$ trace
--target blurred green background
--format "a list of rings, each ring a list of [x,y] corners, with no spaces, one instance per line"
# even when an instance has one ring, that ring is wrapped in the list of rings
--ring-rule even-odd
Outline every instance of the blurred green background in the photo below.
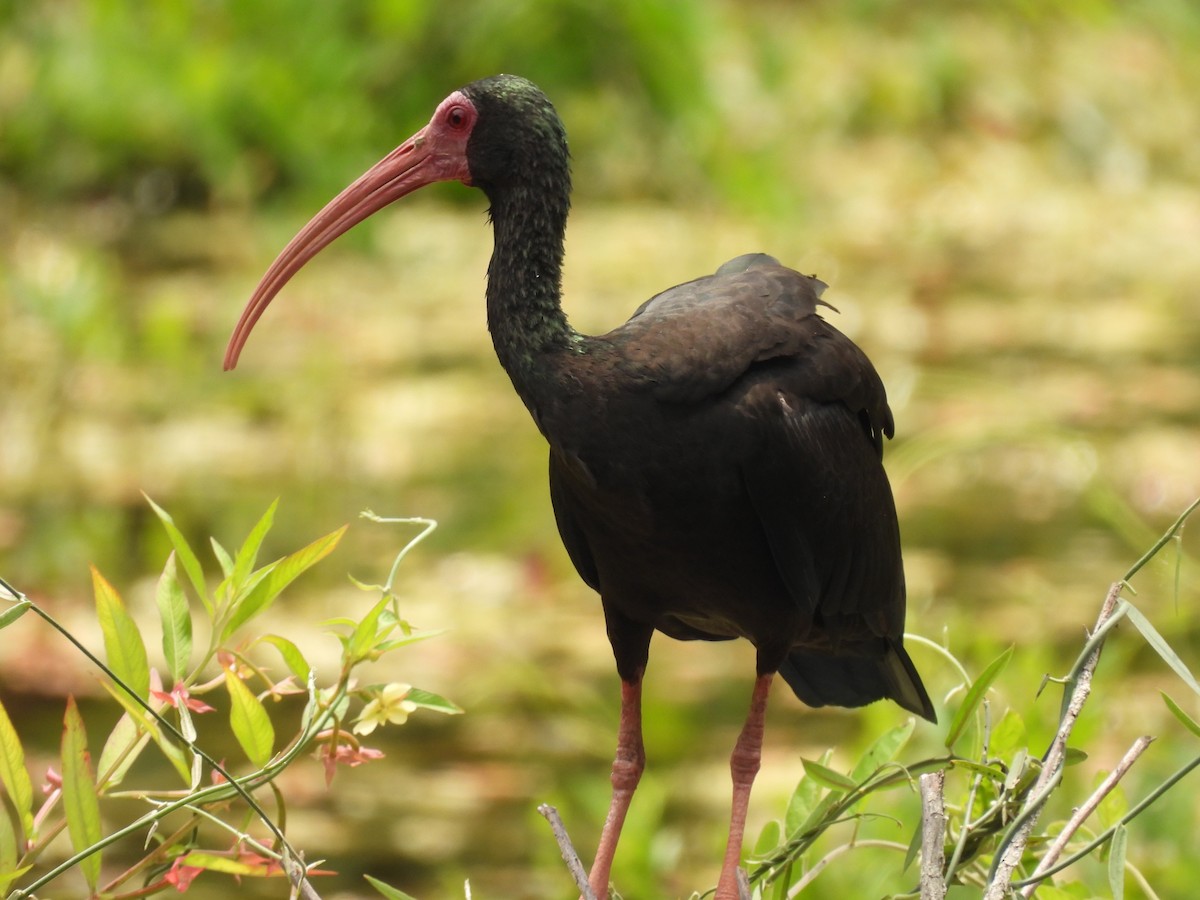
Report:
[[[899,427],[886,459],[900,508],[910,593],[909,629],[947,643],[975,672],[1012,642],[1019,651],[998,689],[1026,718],[1033,747],[1045,745],[1058,709],[1054,690],[1033,701],[1042,673],[1064,674],[1108,587],[1200,491],[1200,8],[1188,0],[959,3],[610,0],[409,2],[18,0],[0,5],[0,572],[98,647],[86,564],[96,563],[153,631],[152,581],[169,548],[140,491],[167,507],[192,540],[236,543],[274,496],[284,498],[269,552],[284,553],[371,508],[383,514],[435,516],[443,526],[406,564],[401,584],[408,619],[450,633],[395,656],[372,680],[404,680],[448,695],[469,710],[462,718],[422,717],[379,734],[387,760],[342,773],[328,793],[316,762],[286,779],[295,842],[342,874],[321,886],[325,896],[365,896],[364,870],[419,896],[503,898],[573,897],[536,803],[556,803],[588,859],[605,810],[618,695],[598,604],[575,577],[558,543],[547,499],[544,446],[491,353],[481,299],[491,242],[480,196],[456,185],[432,188],[344,237],[289,286],[254,333],[236,373],[220,373],[222,347],[255,281],[286,240],[323,202],[428,119],[437,101],[463,82],[504,70],[532,77],[556,103],[571,137],[577,193],[568,239],[566,308],[581,331],[611,329],[649,295],[757,249],[830,281],[831,320],[866,349],[886,381]],[[752,682],[749,646],[656,643],[647,684],[648,773],[636,801],[614,877],[627,897],[683,896],[714,883],[724,842],[728,756]],[[1127,628],[1107,652],[1078,741],[1092,757],[1071,776],[1084,787],[1142,732],[1162,736],[1126,784],[1132,799],[1197,751],[1156,697],[1166,687],[1194,716],[1200,709]],[[0,692],[42,772],[56,748],[64,693],[95,697],[97,682],[63,643],[27,616],[0,639]],[[810,712],[777,690],[749,832],[778,815],[807,758],[835,745],[842,766],[902,714],[893,706]],[[330,668],[337,647],[314,623],[369,603],[344,576],[380,581],[402,536],[356,522],[338,553],[284,598],[274,624]],[[1132,827],[1129,853],[1165,897],[1192,891],[1197,813],[1187,784]],[[1139,603],[1185,657],[1197,661],[1195,534],[1187,535],[1178,597],[1172,556],[1139,577]],[[909,886],[894,860],[860,855],[825,872],[805,897],[877,896]],[[956,683],[942,659],[921,648],[912,652],[936,700]],[[912,754],[936,754],[945,727],[920,727]],[[117,713],[96,707],[87,720],[97,742]],[[206,874],[191,894],[225,897],[228,885]],[[917,801],[899,798],[901,814],[916,823]],[[910,831],[881,823],[890,840],[907,841]],[[241,890],[282,897],[280,884]]]

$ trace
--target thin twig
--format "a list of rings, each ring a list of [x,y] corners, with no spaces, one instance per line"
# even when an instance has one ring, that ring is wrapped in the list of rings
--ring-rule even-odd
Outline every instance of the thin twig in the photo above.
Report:
[[[922,809],[922,855],[920,877],[920,893],[922,900],[945,900],[946,886],[944,877],[946,816],[944,797],[945,770],[920,775],[919,780]]]
[[[549,822],[559,847],[561,855],[581,894],[581,900],[597,900],[588,882],[587,875],[579,856],[575,850],[568,834],[556,808],[547,804],[542,804],[537,807],[537,811]]]
[[[1002,844],[994,862],[984,900],[1001,900],[1008,896],[1013,875],[1019,865],[1041,809],[1060,780],[1065,760],[1066,746],[1074,726],[1089,696],[1092,678],[1103,646],[1102,642],[1097,642],[1088,654],[1079,669],[1069,701],[1060,721],[1060,726],[1043,760],[1043,764],[1036,782],[1027,797],[1017,821]],[[1121,581],[1112,583],[1096,623],[1096,630],[1102,629],[1116,611],[1120,594],[1125,583]]]
[[[1042,874],[1055,864],[1072,837],[1126,773],[1141,754],[1147,749],[1154,739],[1150,736],[1142,736],[1137,739],[1118,764],[1093,793],[1075,812],[1043,856],[1030,877],[1036,879],[1035,883],[1027,884],[1021,892],[1022,897],[1028,898],[1032,896],[1039,886]]]
[[[1111,826],[1083,847],[1076,851],[1072,855],[1043,872],[1040,879],[1056,874],[1088,856],[1095,850],[1112,839],[1117,829],[1128,824],[1163,796],[1192,771],[1200,766],[1200,756],[1197,756],[1176,771]],[[1030,879],[1013,882],[1015,887],[1022,887],[1029,883]]]

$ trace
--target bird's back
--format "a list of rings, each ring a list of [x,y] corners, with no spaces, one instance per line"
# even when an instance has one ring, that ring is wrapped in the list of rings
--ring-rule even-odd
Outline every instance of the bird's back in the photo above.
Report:
[[[757,255],[733,260],[715,274],[671,289],[643,304],[625,326],[593,340],[572,376],[588,383],[580,401],[546,411],[542,427],[551,443],[551,490],[561,534],[580,575],[600,592],[607,611],[681,639],[747,637],[759,650],[760,670],[779,670],[807,704],[855,706],[888,696],[927,718],[932,707],[901,644],[905,599],[896,511],[880,459],[882,436],[892,434],[892,420],[881,381],[868,360],[853,343],[816,314],[824,284]]]

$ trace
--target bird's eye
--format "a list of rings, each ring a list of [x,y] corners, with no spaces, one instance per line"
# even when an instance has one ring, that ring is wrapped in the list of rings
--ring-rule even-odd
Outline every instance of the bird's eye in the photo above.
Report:
[[[456,130],[461,129],[467,124],[469,117],[466,109],[461,106],[453,106],[446,112],[445,121],[448,126]]]

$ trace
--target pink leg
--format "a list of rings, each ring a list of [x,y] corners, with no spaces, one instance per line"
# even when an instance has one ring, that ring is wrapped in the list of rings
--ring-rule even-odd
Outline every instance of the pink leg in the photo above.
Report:
[[[633,795],[644,769],[645,759],[641,725],[641,670],[634,682],[622,680],[622,698],[617,748],[611,776],[613,794],[597,851],[589,876],[591,890],[599,900],[607,899],[611,868],[621,830]]]
[[[741,858],[741,850],[751,788],[760,765],[766,707],[770,687],[774,673],[759,676],[755,683],[749,713],[730,759],[733,788],[733,795],[729,834],[722,871],[715,895],[715,900],[739,900],[737,873]]]

